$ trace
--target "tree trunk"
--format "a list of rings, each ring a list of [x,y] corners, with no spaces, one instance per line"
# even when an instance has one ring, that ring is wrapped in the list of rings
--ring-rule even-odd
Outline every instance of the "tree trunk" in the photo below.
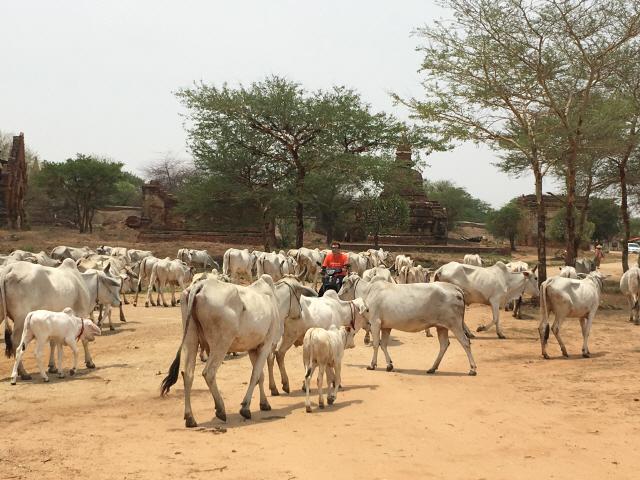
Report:
[[[624,237],[622,241],[623,250],[622,251],[622,262],[623,272],[625,272],[629,269],[628,250],[628,244],[630,236],[630,222],[628,209],[627,196],[626,168],[628,156],[619,164],[619,170],[621,193],[621,213],[623,218],[624,230]]]
[[[589,202],[591,192],[593,184],[593,175],[589,175],[587,186],[585,193],[584,202],[583,206],[581,210],[581,216],[579,220],[578,231],[576,235],[576,241],[575,250],[577,254],[578,249],[583,237],[584,232],[584,228],[586,221],[588,212]]]
[[[541,172],[539,170],[535,172],[535,184],[537,207],[537,237],[536,241],[538,260],[538,267],[537,271],[538,277],[538,284],[540,285],[547,279],[546,264],[546,242],[545,207],[543,201],[542,189],[543,189]]]
[[[379,243],[379,234],[375,233],[377,234],[374,234],[374,246],[377,250]]]
[[[573,265],[573,261],[577,257],[577,253],[575,229],[574,207],[576,198],[576,175],[577,153],[577,145],[575,140],[570,140],[571,144],[571,152],[569,156],[567,186],[566,220],[567,226],[567,254],[565,264],[569,266]]]
[[[276,228],[275,220],[271,219],[268,224],[267,231],[268,242],[271,244],[274,250],[276,249],[277,241],[275,232]]]
[[[515,244],[515,236],[511,235],[513,236],[509,236],[510,245],[510,249],[513,251],[516,251]]]
[[[297,197],[296,204],[296,241],[295,248],[301,248],[303,245],[304,234],[303,215],[302,191],[303,189],[305,176],[306,174],[304,167],[302,165],[298,165],[298,174],[296,188]]]

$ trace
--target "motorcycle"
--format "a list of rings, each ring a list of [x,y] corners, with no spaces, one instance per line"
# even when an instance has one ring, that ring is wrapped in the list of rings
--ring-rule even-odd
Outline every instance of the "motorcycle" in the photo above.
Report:
[[[338,274],[342,272],[343,268],[334,268],[324,267],[318,262],[316,262],[318,266],[322,267],[321,274],[322,272],[322,285],[318,292],[318,296],[322,297],[327,290],[333,290],[337,293],[340,289],[342,284],[342,279],[345,276],[338,276]],[[345,264],[345,268],[349,268],[351,264]]]

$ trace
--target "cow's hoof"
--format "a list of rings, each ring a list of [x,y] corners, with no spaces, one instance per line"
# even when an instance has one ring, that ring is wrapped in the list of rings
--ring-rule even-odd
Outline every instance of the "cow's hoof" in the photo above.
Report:
[[[388,364],[386,368],[387,373],[388,372],[392,371],[394,367],[393,366],[392,364]]]
[[[271,389],[270,392],[271,392],[271,396],[279,396],[280,394],[278,390],[276,389]]]
[[[180,299],[179,299],[175,302],[178,304],[180,304]],[[175,304],[174,305],[175,307]]]
[[[485,327],[481,325],[479,326],[478,326],[476,331],[479,332],[485,331]]]
[[[56,367],[52,365],[51,364],[48,368],[48,373],[58,373],[58,371]]]
[[[307,392],[306,387],[306,386],[303,382],[302,391],[304,393],[306,393]]]
[[[32,376],[28,374],[24,375],[21,375],[21,380],[31,380],[32,378]]]
[[[146,304],[145,302],[145,308],[149,308],[149,304]]]
[[[312,413],[312,407],[309,405],[307,405],[306,408],[306,413]]]
[[[466,337],[470,339],[474,339],[476,338],[474,334],[473,333],[469,331],[470,332],[465,332],[465,335],[468,336]]]
[[[375,370],[376,368],[376,366],[374,365],[369,365],[371,366],[367,366],[367,370]]]
[[[590,358],[590,353],[586,352],[588,353],[582,353],[582,356],[585,358]]]
[[[427,338],[428,337],[433,337],[433,336],[428,330],[426,333]]]
[[[251,413],[250,409],[246,407],[242,407],[240,411],[240,414],[246,419],[251,419]]]
[[[319,408],[322,409],[326,408],[325,407],[325,405],[323,404],[319,404]]]
[[[115,327],[112,325],[111,324],[109,328],[110,330],[111,331],[115,331]]]
[[[75,375],[76,372],[75,369],[71,369],[70,371],[70,375]]]
[[[269,403],[261,403],[260,406],[260,410],[263,411],[270,411],[271,409],[271,407]]]
[[[283,391],[288,394],[290,393],[290,389],[289,384],[283,384],[282,387]]]
[[[185,413],[185,426],[188,428],[193,428],[198,426],[198,425],[194,418],[192,414],[186,415]]]
[[[428,372],[425,373],[430,374],[434,374],[436,370],[433,368],[432,368],[426,371]]]
[[[226,418],[226,413],[224,410],[220,410],[216,409],[216,417],[222,421],[225,421],[226,423],[227,416]],[[195,425],[195,420],[194,423]]]
[[[501,339],[506,339],[506,337],[502,334],[498,334],[498,338]]]
[[[232,356],[238,356],[239,355],[238,352],[232,352]]]
[[[96,368],[95,364],[92,362],[86,362],[86,367],[90,369],[92,369]]]
[[[125,323],[127,322],[125,318],[123,317],[121,317],[120,320],[121,322]]]
[[[569,358],[569,356],[567,352],[565,351],[562,352],[563,357],[568,358]]]
[[[370,343],[370,338],[368,337],[364,337],[364,343],[365,345],[369,345]]]
[[[548,354],[544,353],[543,356],[545,359],[550,359],[550,356]]]
[[[167,304],[163,304],[164,307],[167,308],[168,308],[168,305]]]
[[[49,378],[47,377],[48,378],[44,378],[43,381],[44,382],[46,383],[49,382]]]
[[[16,385],[17,379],[18,378],[11,378],[11,385]]]
[[[328,400],[329,405],[332,405],[334,403],[335,399],[336,398],[332,396],[328,396],[327,402]]]
[[[472,370],[469,372],[469,376],[476,376],[477,374],[478,373],[474,370]]]

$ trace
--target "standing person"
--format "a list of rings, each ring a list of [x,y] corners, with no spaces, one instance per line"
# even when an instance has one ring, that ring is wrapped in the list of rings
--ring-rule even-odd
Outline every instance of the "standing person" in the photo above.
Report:
[[[604,254],[602,250],[602,245],[598,244],[596,247],[595,251],[594,260],[596,264],[596,268],[600,268],[601,261],[604,257]]]

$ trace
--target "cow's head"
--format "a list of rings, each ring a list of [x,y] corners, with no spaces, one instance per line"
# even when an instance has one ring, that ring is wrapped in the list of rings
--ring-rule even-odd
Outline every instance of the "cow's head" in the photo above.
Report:
[[[355,299],[355,287],[357,283],[361,280],[359,276],[355,273],[351,273],[344,279],[340,291],[339,289],[338,295],[341,300],[351,300]]]
[[[346,349],[355,348],[354,336],[356,332],[356,330],[350,326],[345,326],[340,329],[344,329],[345,341],[344,349],[345,348]]]
[[[538,286],[538,278],[536,274],[530,271],[525,271],[521,274],[525,277],[524,293],[538,297],[540,296],[540,292]]]
[[[81,336],[81,340],[91,342],[95,341],[95,335],[101,336],[101,329],[96,325],[89,319],[81,319],[84,325],[84,330]]]
[[[114,277],[109,274],[110,270],[110,264],[108,264],[104,271],[97,271],[98,280],[97,303],[104,304],[109,304],[115,307],[119,307],[121,302],[119,294],[120,292],[122,280],[118,277]]]

